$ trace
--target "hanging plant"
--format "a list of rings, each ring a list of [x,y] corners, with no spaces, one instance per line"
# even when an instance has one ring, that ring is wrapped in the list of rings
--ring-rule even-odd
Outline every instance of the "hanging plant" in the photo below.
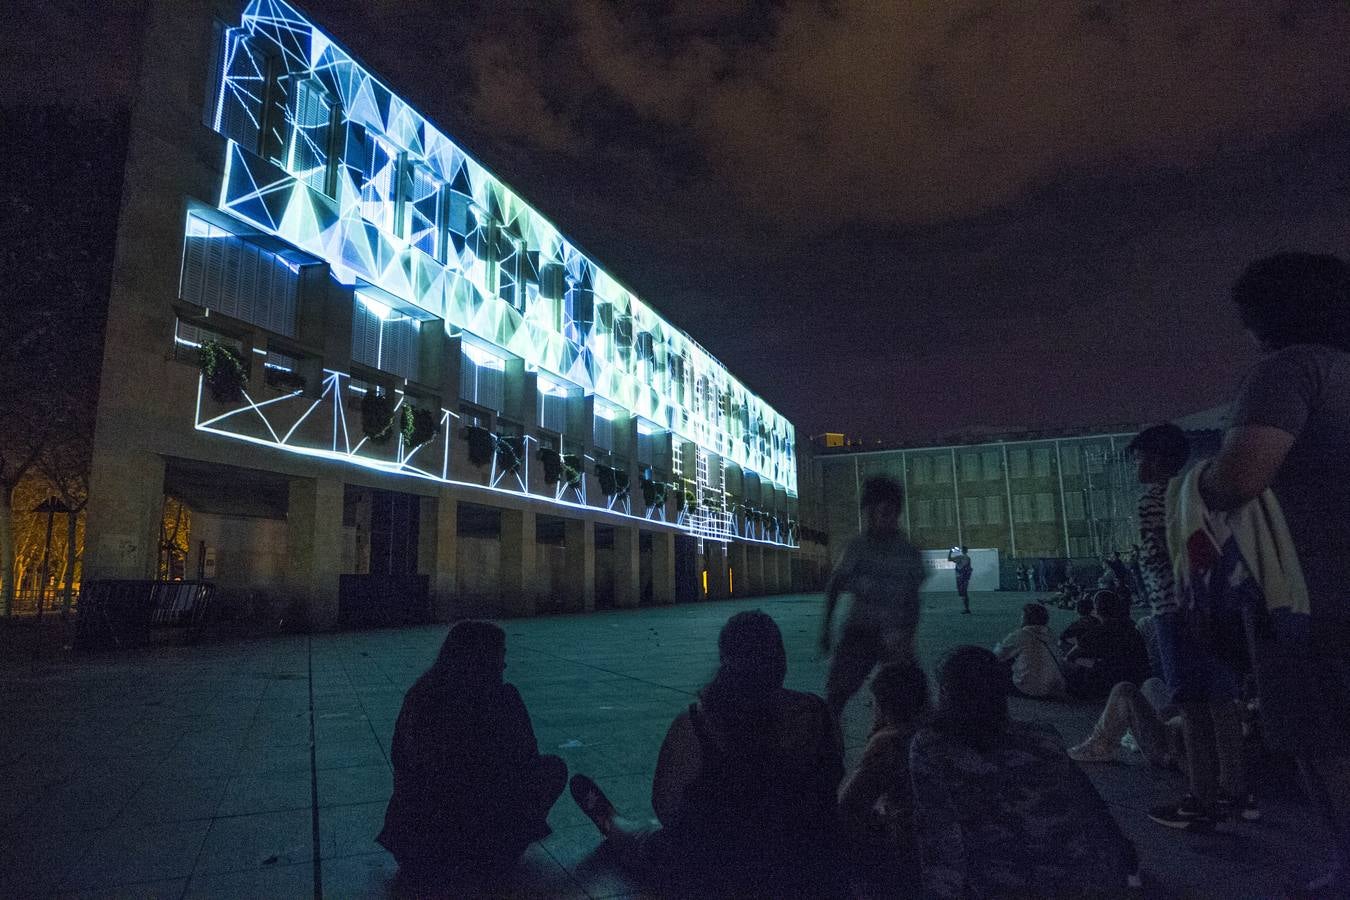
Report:
[[[616,497],[620,499],[629,495],[630,487],[630,481],[628,469],[614,469],[614,477],[616,490],[615,493]]]
[[[537,458],[542,462],[545,484],[556,484],[560,479],[562,472],[562,458],[557,450],[550,448],[541,448],[537,454]]]
[[[607,496],[614,496],[618,491],[616,470],[608,465],[597,464],[595,468],[595,474],[598,476],[602,492]]]
[[[201,343],[199,350],[200,367],[204,382],[213,400],[218,403],[236,402],[242,399],[247,379],[247,369],[239,351],[216,340],[206,340]]]
[[[695,493],[690,490],[684,490],[678,497],[678,511],[690,510],[691,511],[697,509],[697,499]]]
[[[495,450],[495,440],[493,436],[487,429],[475,425],[464,428],[464,435],[468,443],[470,463],[480,467],[487,465],[492,460]]]
[[[361,401],[361,424],[363,433],[372,443],[383,443],[392,435],[395,425],[393,399],[381,389],[370,387]]]
[[[645,505],[650,508],[665,507],[667,492],[666,483],[644,478],[641,482],[641,488]]]
[[[513,472],[519,469],[522,463],[524,455],[524,442],[522,437],[516,436],[498,436],[495,440],[494,452],[497,458],[498,467],[504,472]]]
[[[435,412],[429,409],[417,407],[405,403],[402,412],[402,423],[401,428],[406,451],[410,451],[434,439],[440,432],[440,424]]]
[[[561,478],[568,487],[575,488],[580,487],[583,473],[581,460],[579,456],[572,454],[562,456]]]

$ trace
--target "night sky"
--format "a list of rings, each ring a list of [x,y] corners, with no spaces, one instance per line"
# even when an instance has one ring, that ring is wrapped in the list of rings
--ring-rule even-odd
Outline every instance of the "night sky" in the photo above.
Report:
[[[1224,402],[1254,354],[1228,308],[1227,289],[1247,259],[1282,248],[1350,253],[1350,4],[1217,1],[1182,4],[1112,0],[1054,3],[696,0],[688,2],[312,0],[301,4],[342,43],[649,302],[690,333],[808,434],[828,429],[867,439],[932,439],[977,427],[1064,427],[1158,420]],[[9,28],[0,50],[26,76],[0,85],[0,102],[97,99],[129,93],[128,59],[139,3],[104,4],[108,17],[92,22],[88,3],[25,3],[49,42]]]

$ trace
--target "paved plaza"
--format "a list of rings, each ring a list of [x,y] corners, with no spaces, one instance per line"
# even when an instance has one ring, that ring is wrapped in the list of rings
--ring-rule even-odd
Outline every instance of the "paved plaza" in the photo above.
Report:
[[[304,636],[146,651],[5,669],[0,687],[0,897],[377,897],[387,895],[396,865],[374,841],[392,785],[388,748],[404,691],[435,657],[445,626]],[[763,607],[781,623],[789,653],[788,687],[820,691],[826,667],[814,651],[821,606],[819,594],[508,621],[508,679],[519,687],[531,712],[541,751],[563,755],[572,771],[593,775],[625,814],[650,817],[650,783],[660,742],[672,717],[687,704],[715,667],[717,630],[736,610]],[[1135,760],[1131,763],[1090,767],[1092,778],[1141,852],[1149,895],[1239,898],[1274,896],[1290,870],[1322,859],[1326,849],[1309,807],[1289,799],[1265,800],[1266,821],[1225,834],[1189,835],[1155,826],[1144,814],[1150,804],[1180,795],[1181,783]],[[598,850],[599,836],[565,793],[548,817],[554,834],[529,848],[518,870],[500,889],[501,896],[616,897],[637,893]],[[926,665],[956,643],[991,644],[1017,623],[1024,594],[974,595],[975,614],[963,617],[954,594],[926,594],[919,649]],[[1014,700],[1016,717],[1052,720],[1070,744],[1087,732],[1097,708]],[[865,698],[851,704],[845,728],[850,764],[857,757],[871,718]],[[1055,612],[1054,627],[1065,625],[1070,613]]]

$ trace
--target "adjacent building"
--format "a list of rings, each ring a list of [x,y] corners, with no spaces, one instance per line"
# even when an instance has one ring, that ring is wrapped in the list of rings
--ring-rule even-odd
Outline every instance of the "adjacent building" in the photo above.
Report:
[[[862,484],[871,476],[890,476],[905,486],[907,501],[902,524],[922,550],[944,550],[957,546],[996,550],[1004,563],[1017,559],[1098,560],[1115,551],[1127,552],[1138,540],[1136,507],[1139,491],[1135,467],[1123,451],[1141,427],[1049,434],[1022,434],[937,445],[870,449],[853,444],[815,451],[812,489],[820,491],[819,503],[832,552],[836,554],[861,527],[858,500]],[[1193,460],[1214,452],[1222,419],[1221,410],[1179,421],[1192,440]]]
[[[507,615],[780,591],[791,587],[798,528],[796,439],[792,425],[519,195],[389,88],[297,9],[280,1],[151,3],[130,135],[95,438],[85,578],[207,578],[250,609],[287,610],[318,627],[380,615],[383,602],[431,612],[439,619],[465,614]],[[188,533],[165,536],[166,498]]]

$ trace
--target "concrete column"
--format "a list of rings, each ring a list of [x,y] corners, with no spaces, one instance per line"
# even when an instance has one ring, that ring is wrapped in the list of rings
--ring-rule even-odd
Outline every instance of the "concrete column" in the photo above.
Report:
[[[729,596],[727,574],[727,559],[725,546],[718,542],[708,541],[705,545],[705,564],[708,575],[708,599],[724,599]]]
[[[434,521],[434,552],[431,560],[432,566],[429,570],[432,574],[431,585],[433,621],[446,622],[453,620],[457,601],[457,578],[458,530],[457,521],[458,501],[452,497],[442,494],[435,499],[434,504],[423,501],[423,522],[427,521],[426,508],[433,507]]]
[[[500,593],[502,614],[508,616],[528,616],[536,613],[538,592],[536,559],[536,516],[534,511],[503,509],[501,513],[500,555],[501,575]]]
[[[145,579],[157,577],[159,535],[163,512],[164,460],[152,452],[127,451],[95,454],[87,518],[87,538],[83,564],[83,581],[88,582],[101,579]]]
[[[614,564],[614,603],[616,608],[638,607],[640,600],[640,549],[639,532],[636,527],[615,525],[613,530],[614,534],[613,554]]]
[[[652,534],[652,543],[651,558],[653,591],[652,602],[658,605],[669,605],[675,603],[675,533],[668,531],[657,531]]]
[[[766,588],[767,592],[775,595],[784,593],[785,589],[781,575],[781,560],[783,553],[779,549],[766,547],[764,565]]]
[[[566,519],[564,526],[565,558],[564,595],[565,608],[570,611],[593,611],[595,607],[595,561],[596,553],[594,524],[588,519]]]
[[[746,571],[745,575],[746,593],[751,596],[758,596],[766,593],[764,577],[764,550],[762,546],[756,545],[746,545]]]
[[[319,630],[333,628],[338,622],[338,584],[342,558],[342,523],[344,484],[332,478],[295,478],[290,481],[287,520],[288,585],[291,596],[305,605],[310,628]]]
[[[730,574],[730,593],[736,597],[751,596],[752,581],[749,576],[749,569],[748,560],[749,556],[747,544],[740,542],[735,542],[728,545],[728,566]]]

